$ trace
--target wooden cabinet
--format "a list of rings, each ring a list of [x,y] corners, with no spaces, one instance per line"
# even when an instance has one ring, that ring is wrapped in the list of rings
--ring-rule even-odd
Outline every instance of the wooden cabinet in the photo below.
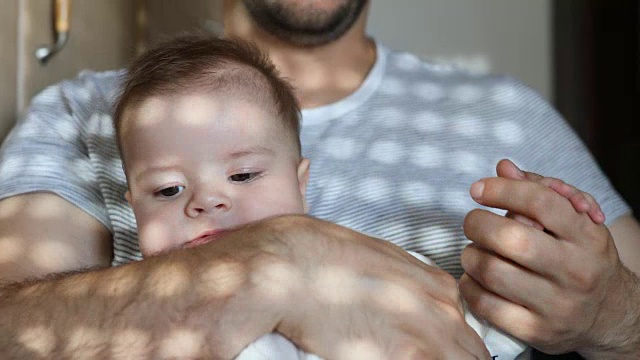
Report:
[[[194,0],[186,1],[164,0],[76,0],[71,3],[70,33],[68,41],[62,50],[53,57],[43,66],[35,57],[35,51],[39,46],[53,43],[53,0],[2,0],[2,10],[0,14],[0,141],[6,135],[17,119],[26,109],[32,97],[47,86],[69,78],[74,78],[82,69],[103,70],[116,69],[125,66],[131,57],[148,42],[157,40],[163,36],[181,31],[203,28],[215,31],[220,28],[221,0]]]

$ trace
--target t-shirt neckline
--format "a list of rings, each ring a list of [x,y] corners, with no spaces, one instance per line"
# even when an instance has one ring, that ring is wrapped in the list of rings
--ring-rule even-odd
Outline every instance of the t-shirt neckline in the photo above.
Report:
[[[333,103],[314,108],[302,110],[302,120],[303,126],[312,125],[332,120],[338,118],[360,106],[373,95],[380,85],[385,71],[388,52],[388,49],[379,43],[374,39],[376,51],[376,59],[373,66],[358,89],[348,96]]]

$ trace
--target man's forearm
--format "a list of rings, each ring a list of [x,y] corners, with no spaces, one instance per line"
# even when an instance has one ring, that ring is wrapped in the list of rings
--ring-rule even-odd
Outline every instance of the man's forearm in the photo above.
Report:
[[[178,251],[124,266],[5,286],[0,291],[0,359],[45,358],[168,357],[229,358],[261,334],[271,331],[277,321],[249,303],[250,294],[243,294],[250,289],[246,267],[237,251],[231,258],[222,243],[209,250],[202,248]],[[239,313],[250,316],[231,316]]]
[[[610,308],[615,309],[606,321],[608,325],[605,331],[601,332],[594,341],[594,346],[580,352],[586,359],[640,359],[640,306],[640,277],[629,270],[625,269],[626,270],[620,281],[621,285],[618,294],[610,294]]]

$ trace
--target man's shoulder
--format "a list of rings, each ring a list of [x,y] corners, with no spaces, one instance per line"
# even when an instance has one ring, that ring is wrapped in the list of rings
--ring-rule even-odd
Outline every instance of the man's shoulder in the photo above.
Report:
[[[77,91],[84,91],[97,92],[104,95],[112,94],[118,91],[122,83],[123,79],[126,72],[123,68],[119,70],[98,71],[90,70],[83,70],[79,72],[76,78],[64,81],[59,84],[66,90],[72,92]]]
[[[448,110],[458,106],[467,110],[472,109],[490,114],[498,113],[502,110],[511,110],[524,106],[535,107],[540,109],[548,107],[545,99],[536,91],[515,78],[508,75],[491,73],[484,69],[471,70],[459,65],[432,61],[409,52],[384,49],[385,71],[381,82],[380,91],[386,95],[394,95],[398,98],[410,101],[416,109],[425,106],[432,108],[437,104],[446,104]]]
[[[45,89],[35,97],[32,106],[52,104],[56,106],[65,106],[67,112],[77,115],[81,118],[88,118],[88,115],[95,112],[101,112],[110,113],[113,106],[121,91],[121,85],[124,78],[125,70],[115,70],[103,71],[83,70],[74,78],[64,80]]]
[[[454,62],[450,62],[438,61],[406,51],[388,49],[383,47],[387,53],[386,60],[386,76],[391,77],[405,79],[412,82],[425,81],[454,84],[459,84],[472,83],[481,86],[504,86],[516,88],[523,86],[521,82],[507,75],[489,73],[485,66],[481,64],[463,66]]]

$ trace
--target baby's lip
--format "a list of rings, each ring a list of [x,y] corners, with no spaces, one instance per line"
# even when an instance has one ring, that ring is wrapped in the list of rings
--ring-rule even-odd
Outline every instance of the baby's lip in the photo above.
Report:
[[[205,244],[214,240],[218,238],[223,234],[224,230],[220,229],[215,230],[208,230],[204,231],[197,236],[195,238],[184,244],[184,248],[191,248],[199,246]]]

